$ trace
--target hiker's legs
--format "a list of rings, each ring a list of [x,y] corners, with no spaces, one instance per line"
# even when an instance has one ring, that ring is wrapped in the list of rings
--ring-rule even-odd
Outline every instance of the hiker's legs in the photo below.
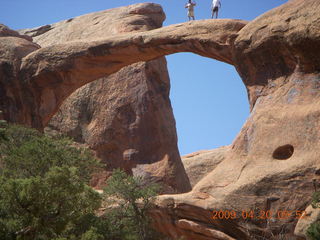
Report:
[[[214,18],[214,14],[216,13],[216,15],[218,11],[217,7],[214,7],[212,10],[212,18]],[[216,17],[217,19],[217,14]]]
[[[216,20],[218,17],[218,9],[216,12]]]

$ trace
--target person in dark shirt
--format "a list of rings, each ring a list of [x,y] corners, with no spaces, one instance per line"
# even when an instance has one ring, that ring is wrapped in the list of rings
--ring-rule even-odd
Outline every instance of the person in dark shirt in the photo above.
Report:
[[[218,12],[220,7],[221,9],[221,1],[219,0],[213,0],[212,3],[212,18],[214,18],[214,14],[216,13],[216,18],[218,18]]]

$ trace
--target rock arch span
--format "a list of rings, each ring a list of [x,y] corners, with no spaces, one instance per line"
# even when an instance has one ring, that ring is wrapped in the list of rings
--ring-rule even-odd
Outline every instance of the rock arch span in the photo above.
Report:
[[[33,114],[38,115],[42,121],[40,125],[45,126],[65,98],[78,88],[85,84],[118,71],[123,67],[136,62],[147,61],[178,52],[192,52],[203,56],[213,58],[233,65],[232,52],[232,45],[235,35],[241,28],[245,26],[246,22],[238,20],[204,20],[174,25],[140,33],[132,33],[122,34],[99,41],[85,42],[76,42],[46,47],[31,53],[23,58],[20,70],[22,81],[26,81],[35,88],[41,91],[38,99],[42,99],[41,95],[50,95],[55,96],[54,103],[56,104],[48,105],[46,100],[36,104],[38,107],[38,112]],[[36,126],[40,123],[32,123]]]
[[[30,41],[30,37],[18,34],[2,26],[3,52],[10,50],[12,54],[4,57],[2,62],[3,72],[11,72],[10,76],[0,79],[5,93],[2,97],[1,104],[7,120],[32,126],[39,129],[43,129],[67,97],[78,88],[101,77],[109,76],[122,68],[135,62],[148,61],[172,53],[189,51],[203,56],[215,58],[231,64],[232,60],[231,48],[234,36],[247,22],[239,20],[210,20],[179,24],[154,30],[151,30],[160,26],[165,17],[161,7],[155,4],[136,4],[114,13],[108,11],[86,15],[61,23],[65,28],[55,24],[23,31],[32,36],[42,47]],[[107,100],[109,104],[113,105],[117,108],[115,117],[104,116],[103,124],[96,119],[90,120],[93,116],[83,110],[79,118],[88,117],[85,136],[81,136],[104,162],[111,167],[121,167],[144,174],[146,178],[154,178],[167,184],[166,192],[185,192],[191,189],[189,182],[182,165],[176,144],[177,140],[173,116],[168,96],[170,85],[164,60],[156,60],[149,63],[135,65],[136,70],[125,70],[138,79],[144,79],[146,75],[154,80],[141,83],[141,89],[136,92],[136,96],[128,96],[118,101]],[[112,15],[113,25],[121,25],[112,29],[104,22],[108,15]],[[102,130],[94,130],[97,124],[110,126]],[[24,51],[19,55],[14,55],[17,51],[16,44]],[[119,80],[121,73],[117,77],[109,80],[109,86],[114,79]],[[126,100],[128,97],[138,99],[133,102]],[[118,85],[115,90],[120,94],[128,95],[124,92],[120,93]],[[87,23],[92,30],[87,31]],[[120,15],[123,19],[114,19]],[[128,84],[137,84],[129,80]],[[14,69],[9,66],[14,62]],[[76,132],[83,131],[77,127]],[[119,104],[127,101],[127,105]],[[79,27],[86,30],[79,31]],[[129,75],[124,72],[125,78]]]

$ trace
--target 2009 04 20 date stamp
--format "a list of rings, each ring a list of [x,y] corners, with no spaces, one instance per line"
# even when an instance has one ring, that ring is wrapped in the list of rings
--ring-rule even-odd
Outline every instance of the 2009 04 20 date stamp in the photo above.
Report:
[[[298,210],[294,211],[284,210],[273,211],[269,210],[266,211],[262,210],[254,211],[256,210],[243,210],[239,212],[237,212],[233,210],[213,210],[212,213],[212,219],[218,220],[227,219],[236,219],[241,218],[245,220],[247,219],[250,220],[263,220],[278,219],[280,220],[292,218],[299,219],[304,218],[305,214],[305,211]]]

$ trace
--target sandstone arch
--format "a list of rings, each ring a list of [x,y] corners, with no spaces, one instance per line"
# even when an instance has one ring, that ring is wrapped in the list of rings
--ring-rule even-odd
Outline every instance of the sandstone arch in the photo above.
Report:
[[[47,33],[57,36],[54,31],[55,26],[50,25],[36,29],[24,30],[28,34],[34,36],[43,47],[38,50],[39,46],[30,42],[28,43],[37,47],[21,56],[14,55],[16,49],[12,49],[13,59],[17,59],[16,69],[3,69],[12,72],[11,80],[17,84],[20,90],[9,85],[4,85],[4,91],[2,103],[6,118],[10,121],[24,124],[41,129],[45,126],[64,100],[74,91],[83,85],[99,78],[107,76],[132,63],[136,62],[152,60],[171,53],[189,51],[205,56],[214,58],[232,64],[232,56],[231,51],[234,34],[247,23],[239,20],[211,20],[180,24],[154,30],[149,29],[160,27],[164,17],[161,7],[155,4],[138,4],[128,7],[125,13],[131,17],[122,17],[128,20],[115,21],[114,25],[121,25],[120,30],[111,28],[105,32],[116,33],[111,37],[101,33],[101,29],[96,28],[104,18],[98,14],[71,19],[65,22],[69,29],[74,28],[73,32],[65,35],[58,29],[60,44],[55,41],[48,45]],[[98,134],[90,145],[101,159],[108,161],[108,157],[114,157],[121,160],[123,154],[124,161],[119,163],[115,162],[110,166],[120,166],[130,170],[138,163],[149,163],[143,166],[143,171],[140,166],[137,171],[167,183],[169,187],[165,192],[185,192],[190,190],[189,182],[182,165],[176,143],[175,127],[169,99],[164,99],[158,104],[153,102],[154,107],[161,104],[166,106],[157,117],[147,116],[152,114],[155,110],[148,114],[140,113],[129,104],[124,109],[131,109],[133,127],[126,126],[125,128],[134,129],[150,125],[148,129],[149,136],[145,129],[136,134],[130,129],[125,138],[120,138],[115,142],[124,141],[131,138],[130,136],[139,134],[132,143],[124,144],[117,148],[102,137],[108,135],[108,131]],[[77,41],[76,31],[80,24],[92,21],[93,34],[99,31],[98,36],[91,38],[88,32]],[[164,92],[158,95],[167,98],[169,82],[159,87],[163,88]],[[144,147],[150,137],[160,138],[153,142],[148,147]],[[6,29],[2,35],[5,40],[13,32]],[[150,118],[159,118],[157,126],[150,124]],[[113,18],[117,15],[123,15],[120,10],[114,15],[111,10],[102,14],[111,14]],[[145,104],[144,96],[140,95],[141,104]],[[166,131],[157,131],[161,124]],[[3,64],[4,67],[11,64],[11,60]],[[123,30],[123,21],[129,22]],[[28,38],[15,33],[15,37]],[[113,155],[107,153],[112,147]],[[165,63],[161,63],[159,68],[164,68]],[[3,78],[1,82],[5,83],[7,78]],[[130,31],[138,31],[138,33],[130,33]],[[161,74],[165,77],[165,69]],[[97,138],[102,139],[100,144]]]
[[[22,59],[22,63],[20,71],[23,81],[27,81],[31,85],[41,91],[39,98],[42,99],[41,95],[52,96],[51,105],[46,104],[50,101],[42,101],[42,106],[40,103],[37,115],[42,119],[41,125],[44,127],[65,98],[82,85],[104,76],[109,75],[132,63],[151,60],[166,55],[179,52],[192,52],[203,56],[213,58],[233,65],[232,54],[232,43],[236,34],[241,28],[245,26],[246,22],[238,20],[205,20],[187,23],[179,24],[145,32],[123,34],[99,41],[87,42],[76,42],[42,48],[30,54]]]

